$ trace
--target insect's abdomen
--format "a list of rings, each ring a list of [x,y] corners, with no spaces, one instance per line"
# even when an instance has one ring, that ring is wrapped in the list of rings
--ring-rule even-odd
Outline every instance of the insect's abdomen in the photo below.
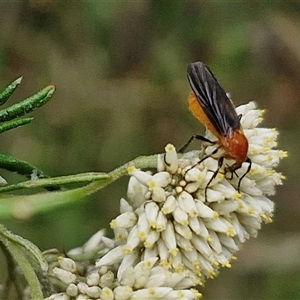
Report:
[[[211,132],[214,136],[219,137],[219,134],[211,122],[208,117],[205,113],[196,97],[194,93],[192,92],[189,96],[188,101],[189,105],[189,109],[196,118]]]

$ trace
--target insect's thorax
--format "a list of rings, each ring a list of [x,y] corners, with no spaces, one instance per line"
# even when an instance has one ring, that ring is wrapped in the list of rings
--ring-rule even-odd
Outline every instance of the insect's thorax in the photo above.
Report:
[[[236,162],[234,165],[236,169],[240,167],[242,163],[246,160],[248,151],[248,141],[241,129],[232,133],[231,137],[225,137],[220,140],[220,145],[225,151],[225,158],[235,160]]]

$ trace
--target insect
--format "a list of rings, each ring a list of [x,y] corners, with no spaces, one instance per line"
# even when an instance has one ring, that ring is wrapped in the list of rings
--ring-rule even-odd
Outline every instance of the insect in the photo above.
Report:
[[[201,62],[194,62],[188,66],[187,75],[192,91],[188,98],[189,108],[192,113],[211,133],[217,137],[217,141],[213,142],[202,136],[197,134],[193,135],[183,147],[178,152],[184,152],[191,142],[196,139],[213,144],[218,144],[218,146],[212,154],[201,159],[200,163],[217,152],[220,147],[224,150],[224,155],[219,158],[218,163],[218,167],[209,181],[205,190],[205,197],[206,195],[208,186],[217,175],[223,164],[224,158],[235,160],[234,164],[225,168],[225,172],[231,172],[233,179],[233,174],[237,175],[235,171],[241,167],[244,162],[250,163],[247,170],[239,179],[238,186],[238,191],[240,191],[240,185],[242,180],[250,170],[252,164],[250,158],[247,157],[248,147],[248,141],[243,132],[240,122],[242,115],[237,115],[235,108],[231,100],[227,97],[226,93],[208,67]]]

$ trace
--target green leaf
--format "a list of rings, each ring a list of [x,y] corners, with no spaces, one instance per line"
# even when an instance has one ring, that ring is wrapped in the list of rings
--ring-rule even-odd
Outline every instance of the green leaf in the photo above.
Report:
[[[45,176],[43,172],[39,170],[35,167],[24,161],[19,160],[11,156],[3,154],[0,154],[0,167],[9,171],[16,172],[21,175],[24,175],[31,179],[31,175],[34,174],[39,178],[44,178]]]
[[[44,299],[43,295],[38,278],[35,273],[29,261],[26,256],[20,248],[16,245],[10,242],[7,242],[6,246],[13,257],[22,271],[30,288],[31,292],[31,299],[34,300],[40,300]]]
[[[11,156],[3,154],[0,154],[0,168],[2,168],[12,172],[16,172],[21,175],[23,175],[30,179],[35,178],[48,178],[49,176],[45,174],[40,170],[34,166],[27,163],[27,162],[19,160]],[[61,187],[53,185],[45,186],[43,187],[49,190],[59,190],[60,188]]]
[[[36,260],[43,271],[47,271],[48,269],[48,265],[41,252],[36,245],[35,245],[28,240],[15,234],[14,234],[8,230],[1,224],[0,225],[0,235],[7,240],[14,243],[15,244],[19,245],[29,252],[35,259]]]
[[[0,94],[0,105],[3,105],[9,98],[15,90],[20,83],[21,83],[22,79],[22,77],[20,77],[12,83],[1,93]]]
[[[55,91],[55,86],[53,85],[49,85],[43,89],[32,96],[20,102],[0,111],[0,122],[8,121],[13,119],[24,115],[32,111],[45,104],[53,95]]]
[[[8,253],[13,257],[16,263],[22,271],[31,290],[31,299],[39,300],[43,299],[43,295],[38,278],[33,267],[30,262],[30,257],[28,256],[29,252],[36,260],[40,264],[41,270],[36,271],[40,274],[42,270],[47,270],[48,266],[42,254],[38,248],[33,244],[27,240],[16,235],[7,230],[3,225],[0,225],[0,240],[6,248]]]
[[[9,121],[1,125],[0,126],[0,134],[4,132],[18,127],[29,123],[34,119],[32,118],[24,118],[22,119],[21,119]]]

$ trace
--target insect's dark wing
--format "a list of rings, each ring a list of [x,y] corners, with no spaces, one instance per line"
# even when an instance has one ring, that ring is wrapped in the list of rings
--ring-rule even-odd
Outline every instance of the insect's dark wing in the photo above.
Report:
[[[228,98],[223,88],[222,88],[213,74],[202,62],[196,62],[189,65],[187,71],[188,79],[192,89],[203,110],[219,134],[223,136],[231,136],[232,132],[240,127],[240,121],[238,116],[232,103]]]

